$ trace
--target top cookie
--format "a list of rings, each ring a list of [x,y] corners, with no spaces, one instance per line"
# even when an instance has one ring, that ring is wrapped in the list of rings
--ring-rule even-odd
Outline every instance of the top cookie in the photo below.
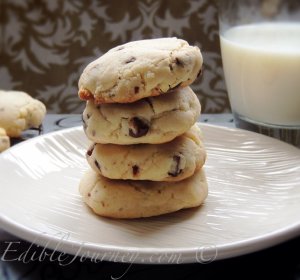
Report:
[[[37,128],[41,124],[46,112],[45,105],[41,102],[33,98],[25,92],[17,91],[8,91],[0,90],[0,127],[4,128],[8,136],[13,137],[19,137],[23,130],[30,128]]]
[[[184,87],[190,85],[197,77],[200,74],[203,60],[199,48],[194,46],[190,46],[186,41],[175,38],[162,38],[158,39],[143,40],[131,42],[114,48],[109,51],[96,60],[90,63],[84,70],[79,80],[79,95],[81,99],[87,100],[94,99],[95,104],[108,103],[130,103],[143,98],[151,96],[157,96],[177,87]]]

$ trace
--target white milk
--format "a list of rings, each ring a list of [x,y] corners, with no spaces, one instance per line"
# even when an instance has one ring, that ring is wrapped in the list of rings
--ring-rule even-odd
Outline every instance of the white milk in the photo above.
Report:
[[[226,83],[232,108],[234,112],[259,122],[282,125],[300,126],[300,24],[286,23],[266,23],[262,24],[255,24],[236,27],[230,29],[221,36],[221,49]]]

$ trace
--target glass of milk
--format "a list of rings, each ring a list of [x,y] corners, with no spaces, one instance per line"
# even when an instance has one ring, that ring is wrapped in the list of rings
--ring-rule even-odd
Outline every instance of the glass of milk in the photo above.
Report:
[[[221,52],[226,84],[232,111],[234,115],[236,126],[269,135],[280,139],[300,147],[300,0],[219,0],[219,17]]]

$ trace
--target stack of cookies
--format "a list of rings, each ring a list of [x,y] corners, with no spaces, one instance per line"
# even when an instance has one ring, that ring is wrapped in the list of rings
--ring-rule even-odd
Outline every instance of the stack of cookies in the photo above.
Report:
[[[202,58],[199,48],[188,45],[186,41],[175,38],[163,38],[131,42],[114,48],[87,66],[79,79],[79,97],[87,102],[83,115],[84,130],[91,143],[86,155],[90,168],[81,180],[79,189],[84,201],[99,215],[114,218],[134,218],[154,216],[172,212],[185,208],[199,206],[207,196],[207,182],[202,168],[206,158],[206,153],[202,143],[200,128],[195,124],[200,114],[200,104],[198,98],[189,86],[201,74]]]

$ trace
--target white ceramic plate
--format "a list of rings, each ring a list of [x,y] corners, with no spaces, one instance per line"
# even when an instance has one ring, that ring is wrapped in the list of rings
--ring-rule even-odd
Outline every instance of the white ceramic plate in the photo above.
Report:
[[[72,128],[38,137],[14,146],[0,156],[0,227],[17,236],[40,245],[65,253],[91,258],[98,261],[104,260],[140,263],[165,263],[202,262],[231,257],[255,251],[278,243],[300,234],[300,150],[274,139],[246,131],[201,124],[209,157],[205,166],[209,187],[209,195],[203,206],[153,218],[130,220],[113,220],[96,216],[82,201],[78,191],[79,181],[88,166],[84,156],[87,146],[87,140],[81,128]]]

